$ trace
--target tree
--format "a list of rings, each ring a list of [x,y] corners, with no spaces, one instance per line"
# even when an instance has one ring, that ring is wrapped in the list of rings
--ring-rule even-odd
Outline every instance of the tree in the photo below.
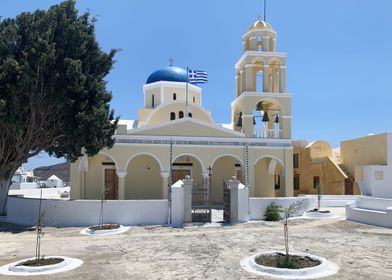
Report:
[[[288,219],[298,214],[299,210],[303,207],[303,200],[297,200],[296,202],[292,203],[289,207],[284,210],[284,223],[283,221],[284,227],[284,233],[285,251],[285,257],[288,262],[289,258],[289,236]]]
[[[83,152],[91,157],[105,147],[112,147],[114,143],[113,135],[118,121],[109,105],[112,95],[106,88],[104,77],[108,74],[114,63],[113,58],[117,50],[113,49],[108,53],[103,52],[95,37],[95,20],[87,12],[79,16],[73,0],[67,0],[45,11],[39,10],[32,13],[22,13],[14,19],[3,19],[0,23],[0,214],[5,214],[6,202],[11,179],[17,168],[29,158],[45,151],[56,157],[63,157],[74,162]]]

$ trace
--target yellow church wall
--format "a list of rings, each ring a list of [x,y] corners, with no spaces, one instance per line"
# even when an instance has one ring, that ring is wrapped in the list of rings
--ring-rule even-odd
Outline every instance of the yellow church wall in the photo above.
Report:
[[[146,124],[151,125],[157,124],[166,121],[170,120],[170,112],[174,112],[177,120],[179,117],[179,112],[181,111],[185,113],[185,107],[184,103],[177,101],[179,102],[174,102],[166,104],[152,112],[146,120]],[[204,110],[200,107],[193,104],[189,104],[188,109],[192,114],[192,118],[200,120],[209,123],[213,123],[211,118],[210,113]]]
[[[177,123],[176,125],[170,126],[158,127],[151,130],[142,131],[138,132],[138,135],[157,135],[178,136],[187,136],[210,137],[233,137],[233,135],[230,131],[220,130],[215,129],[202,126],[196,123],[188,122],[184,122],[182,123]]]
[[[151,171],[157,174],[157,165],[162,172],[168,172],[169,168],[169,145],[148,145],[136,144],[132,145],[122,144],[116,144],[112,149],[100,151],[105,155],[98,155],[93,157],[89,157],[88,169],[87,173],[77,170],[81,160],[71,164],[72,173],[71,178],[72,185],[71,192],[71,198],[82,198],[81,189],[85,189],[85,199],[98,199],[102,185],[103,176],[102,165],[103,161],[113,161],[118,172],[130,171],[129,161],[132,165],[136,155],[151,155],[154,159],[150,165]],[[214,182],[212,188],[212,196],[217,202],[221,195],[222,177],[228,178],[236,174],[232,164],[237,161],[242,165],[245,157],[244,151],[244,147],[220,146],[173,146],[173,159],[182,156],[188,156],[193,162],[196,158],[198,163],[193,165],[193,170],[194,182],[202,182],[202,177],[207,175],[209,166],[213,167],[213,163],[216,162],[215,171],[213,172]],[[259,168],[254,169],[254,163],[259,159],[263,157],[274,158],[283,163],[285,175],[282,184],[286,184],[289,194],[292,189],[292,168],[288,160],[292,155],[292,149],[272,148],[261,149],[253,147],[249,147],[249,172],[250,192],[251,196],[260,195],[266,195],[266,193],[255,193],[254,188],[255,182],[262,181],[262,177],[258,176]],[[141,169],[132,176],[127,174],[125,180],[125,198],[137,197],[146,199],[154,196],[161,192],[164,187],[162,179],[158,176],[154,177],[156,181],[150,181],[152,190],[136,192],[132,192],[132,185],[143,185],[142,181],[147,175],[140,171],[147,172],[148,162],[139,161]],[[231,156],[223,162],[227,162],[222,167],[219,159],[226,156]],[[84,187],[81,181],[83,174],[85,174]],[[131,177],[135,180],[135,184],[132,184]],[[245,174],[243,174],[243,182],[245,179]],[[197,165],[200,161],[200,167]]]
[[[127,174],[125,178],[125,199],[131,200],[144,199],[162,199],[162,179],[160,174],[161,170],[159,164],[153,157],[146,155],[141,155],[133,158],[128,165],[127,170]]]

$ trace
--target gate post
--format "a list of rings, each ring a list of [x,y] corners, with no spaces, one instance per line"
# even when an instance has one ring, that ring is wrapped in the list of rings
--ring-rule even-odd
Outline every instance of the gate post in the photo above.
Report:
[[[186,174],[185,179],[183,179],[184,197],[184,222],[186,223],[188,223],[192,222],[192,192],[193,180],[188,174],[187,176]]]
[[[237,223],[238,221],[238,207],[239,209],[238,200],[238,187],[240,182],[239,182],[235,176],[232,176],[230,180],[229,179],[228,184],[230,188],[230,205],[231,219],[231,223]]]

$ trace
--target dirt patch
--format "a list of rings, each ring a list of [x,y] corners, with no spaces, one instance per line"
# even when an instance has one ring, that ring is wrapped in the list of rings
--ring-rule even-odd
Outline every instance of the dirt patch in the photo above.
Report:
[[[42,258],[38,259],[34,259],[25,261],[17,264],[16,266],[28,266],[32,267],[45,266],[57,264],[62,262],[65,260],[62,258]]]
[[[89,229],[94,231],[99,230],[109,230],[116,229],[120,228],[120,225],[118,224],[104,224],[102,225],[98,225],[89,227]]]
[[[257,264],[269,267],[284,268],[295,269],[299,269],[313,267],[317,266],[321,264],[321,262],[306,256],[301,256],[289,255],[287,258],[285,254],[277,253],[276,254],[266,255],[261,255],[255,258],[255,261]]]

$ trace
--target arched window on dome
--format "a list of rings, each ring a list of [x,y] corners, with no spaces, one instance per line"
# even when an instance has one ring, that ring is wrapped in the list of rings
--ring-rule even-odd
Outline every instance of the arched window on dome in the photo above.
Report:
[[[175,120],[176,116],[175,112],[171,112],[170,115],[170,120]]]
[[[179,111],[179,118],[183,118],[184,116],[184,112],[183,111]]]
[[[193,103],[195,103],[195,96],[193,96]]]
[[[155,97],[153,93],[152,96],[152,100],[151,105],[152,103],[152,108],[156,107],[155,106]]]
[[[177,100],[177,96],[176,93],[173,93],[173,99],[174,101]]]

